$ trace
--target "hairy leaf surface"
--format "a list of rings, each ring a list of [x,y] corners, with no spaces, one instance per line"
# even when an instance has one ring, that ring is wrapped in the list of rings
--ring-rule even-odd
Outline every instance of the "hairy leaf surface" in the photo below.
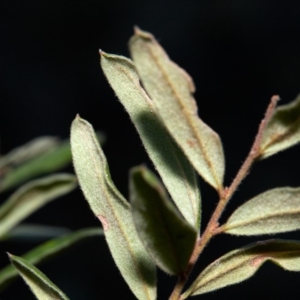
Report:
[[[47,203],[71,191],[77,187],[77,180],[74,175],[61,173],[61,174],[50,175],[41,179],[34,180],[22,186],[4,203],[0,207],[0,237],[5,235],[8,231],[32,213]]]
[[[224,232],[237,235],[248,235],[271,234],[296,230],[300,228],[300,188],[295,188],[285,187],[283,188],[278,188],[270,190],[259,195],[250,200],[241,206],[233,213],[224,226]]]
[[[138,76],[131,60],[121,56],[112,55],[101,52],[101,66],[110,84],[131,118],[139,134],[147,152],[177,206],[187,220],[195,227],[199,228],[201,212],[200,194],[194,169],[168,132],[157,115],[152,102],[140,85]]]
[[[168,197],[166,192],[163,186],[155,175],[145,167],[141,166],[132,169],[130,175],[130,197],[132,208],[133,219],[138,233],[145,247],[156,262],[158,266],[168,274],[178,274],[184,271],[187,264],[193,251],[197,235],[196,229],[189,224],[182,216]]]
[[[32,264],[38,264],[52,257],[57,255],[63,251],[69,248],[75,244],[87,238],[97,236],[103,235],[102,229],[98,228],[87,228],[76,231],[55,239],[50,240],[42,244],[31,250],[22,256],[25,260]],[[0,291],[4,288],[18,275],[17,270],[10,265],[0,270]]]
[[[261,154],[260,158],[265,158],[295,145],[300,142],[300,94],[295,100],[288,104],[277,107],[273,115],[264,132],[260,150]]]
[[[288,271],[300,271],[300,242],[280,240],[269,240],[262,242],[258,242],[237,250],[232,251],[221,257],[208,266],[198,277],[189,289],[184,294],[182,299],[185,299],[189,296],[194,296],[209,292],[234,284],[241,282],[253,276],[258,269],[267,261],[270,261]]]
[[[12,264],[18,271],[21,276],[30,288],[33,293],[37,299],[42,300],[68,300],[69,298],[47,277],[39,270],[30,263],[24,259],[20,257],[9,254],[10,259]]]
[[[182,69],[169,59],[166,53],[151,34],[137,30],[135,34],[130,41],[130,51],[136,66],[138,73],[147,92],[150,96],[163,122],[170,133],[186,155],[199,174],[210,184],[220,192],[222,188],[224,171],[224,158],[222,145],[219,136],[197,116],[197,108],[195,100],[192,95],[195,89],[193,82],[189,75]]]
[[[107,162],[104,154],[98,143],[91,125],[86,121],[77,116],[72,124],[71,133],[71,146],[75,170],[79,180],[80,185],[89,204],[92,210],[102,223],[106,239],[115,262],[125,280],[135,295],[139,299],[156,299],[156,269],[155,265],[142,244],[136,232],[132,218],[130,205],[115,187],[111,179]]]

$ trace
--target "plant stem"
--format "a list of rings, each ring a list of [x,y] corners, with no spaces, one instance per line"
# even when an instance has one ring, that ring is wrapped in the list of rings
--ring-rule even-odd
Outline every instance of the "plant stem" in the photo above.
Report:
[[[182,299],[181,294],[183,288],[194,266],[203,250],[209,242],[212,237],[221,232],[217,230],[220,228],[218,222],[226,206],[234,193],[241,182],[247,175],[254,161],[261,155],[260,151],[260,147],[264,131],[272,116],[276,107],[277,102],[280,100],[279,96],[275,95],[272,97],[265,114],[264,118],[261,122],[259,126],[258,131],[250,151],[246,159],[229,187],[224,188],[224,190],[219,193],[221,195],[218,203],[203,233],[201,238],[197,241],[193,252],[189,262],[184,273],[179,276],[178,281],[174,288],[169,300],[178,300]]]

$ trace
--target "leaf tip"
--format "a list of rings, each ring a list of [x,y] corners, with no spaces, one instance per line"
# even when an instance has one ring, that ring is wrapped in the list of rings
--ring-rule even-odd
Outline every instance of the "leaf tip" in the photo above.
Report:
[[[134,36],[139,37],[144,39],[153,40],[154,38],[154,36],[150,33],[146,31],[141,30],[138,26],[134,26]]]
[[[134,34],[138,34],[141,30],[136,24],[134,27]]]
[[[108,54],[102,50],[100,48],[99,50],[100,58],[108,56]]]

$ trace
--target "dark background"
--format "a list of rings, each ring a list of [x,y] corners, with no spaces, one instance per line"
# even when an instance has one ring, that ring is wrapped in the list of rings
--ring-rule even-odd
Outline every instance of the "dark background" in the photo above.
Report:
[[[171,58],[188,71],[194,79],[197,89],[195,96],[198,103],[200,117],[221,135],[226,155],[226,173],[225,184],[229,185],[251,146],[258,125],[272,95],[279,94],[283,104],[293,100],[300,91],[299,75],[300,65],[300,1],[227,0],[129,1],[88,0],[84,1],[48,0],[0,0],[0,133],[2,154],[40,135],[55,135],[68,138],[71,123],[77,112],[97,129],[106,133],[107,139],[104,149],[109,162],[113,179],[122,193],[127,196],[127,175],[130,167],[145,162],[151,166],[131,122],[106,81],[99,66],[99,48],[107,52],[128,56],[127,43],[135,25],[154,34],[169,54]],[[104,240],[97,238],[83,243],[40,267],[71,299],[134,299],[113,263]],[[227,209],[222,220],[226,219],[236,206],[259,193],[276,186],[299,186],[299,146],[257,164],[244,182]],[[254,277],[245,282],[205,295],[201,299],[251,299],[256,298],[288,299],[299,293],[300,274],[286,272],[268,262]],[[52,203],[30,217],[28,221],[67,227],[74,229],[100,225],[89,209],[78,189],[63,199]],[[221,236],[213,240],[203,254],[194,275],[215,259],[233,249],[257,240],[263,240],[271,237],[245,238]],[[207,221],[217,201],[216,193],[200,179],[203,207],[203,227]],[[1,300],[35,298],[20,279],[0,296]],[[7,263],[5,251],[19,255],[36,245],[32,243],[10,243],[1,244],[0,259],[2,267]],[[159,299],[167,299],[177,279],[159,273]],[[278,236],[299,240],[300,232]]]

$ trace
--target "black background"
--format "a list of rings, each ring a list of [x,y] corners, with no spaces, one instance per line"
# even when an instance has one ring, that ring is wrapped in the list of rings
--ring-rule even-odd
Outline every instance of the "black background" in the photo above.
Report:
[[[99,48],[107,52],[128,56],[127,43],[135,25],[154,34],[169,54],[171,58],[188,71],[194,79],[197,89],[195,96],[198,103],[200,117],[221,135],[226,155],[226,173],[225,184],[229,185],[251,146],[258,125],[272,95],[279,94],[283,104],[293,100],[300,91],[299,75],[300,65],[300,1],[226,0],[131,1],[103,0],[70,1],[62,0],[0,0],[0,122],[1,152],[3,153],[40,135],[55,135],[68,138],[71,122],[77,113],[108,135],[104,149],[110,165],[113,180],[126,197],[129,167],[145,162],[151,166],[131,122],[106,81],[99,66]],[[104,240],[99,238],[83,243],[40,267],[71,299],[134,299],[113,263]],[[257,164],[243,183],[223,216],[223,222],[237,205],[261,192],[276,186],[299,186],[299,146]],[[269,263],[250,280],[204,296],[200,299],[251,299],[256,298],[288,299],[299,293],[299,274],[284,271]],[[52,203],[30,217],[28,221],[77,229],[90,226],[98,226],[99,222],[92,214],[78,189],[63,199]],[[194,276],[209,263],[232,249],[243,246],[253,241],[267,239],[272,237],[244,238],[221,236],[213,240],[203,254],[195,271]],[[200,179],[203,207],[203,226],[205,225],[217,201],[216,193]],[[0,296],[1,300],[35,298],[20,279]],[[2,267],[7,263],[6,251],[19,255],[33,247],[34,243],[11,243],[1,244],[0,258]],[[159,273],[158,299],[167,299],[177,279]],[[299,232],[278,236],[299,240]]]

